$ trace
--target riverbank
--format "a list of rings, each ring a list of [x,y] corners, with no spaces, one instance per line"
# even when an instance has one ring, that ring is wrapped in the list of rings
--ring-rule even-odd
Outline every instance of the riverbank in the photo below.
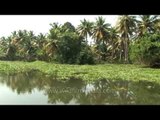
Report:
[[[145,66],[126,64],[109,64],[89,65],[74,65],[60,64],[50,63],[39,61],[32,62],[12,61],[0,61],[0,73],[3,74],[9,74],[16,73],[27,72],[33,70],[37,70],[44,73],[48,76],[52,76],[56,78],[57,79],[67,79],[73,77],[82,79],[86,81],[92,81],[101,79],[106,78],[104,79],[115,80],[129,80],[136,81],[143,80],[160,83],[160,69],[146,68]]]

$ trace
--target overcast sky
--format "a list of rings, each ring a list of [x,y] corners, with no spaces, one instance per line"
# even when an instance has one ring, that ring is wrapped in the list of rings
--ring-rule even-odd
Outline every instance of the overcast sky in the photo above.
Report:
[[[109,23],[114,26],[118,16],[116,15],[0,15],[0,37],[4,36],[8,36],[14,31],[27,29],[25,30],[33,30],[36,35],[40,33],[44,33],[44,34],[48,33],[49,29],[50,29],[50,25],[49,24],[54,22],[58,22],[58,23],[62,24],[66,22],[70,22],[76,27],[80,24],[80,20],[83,20],[85,18],[86,20],[93,21],[93,23],[98,16],[103,16],[106,20],[107,23]]]

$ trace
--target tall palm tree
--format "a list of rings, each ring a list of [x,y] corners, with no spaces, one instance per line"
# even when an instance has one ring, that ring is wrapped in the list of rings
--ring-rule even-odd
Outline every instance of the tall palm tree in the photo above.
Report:
[[[56,39],[57,40],[59,36],[59,35],[62,31],[62,27],[60,23],[60,26],[58,23],[54,23],[49,25],[52,27],[49,31],[49,33],[48,38],[53,40]]]
[[[118,47],[119,47],[117,44],[119,36],[118,33],[115,28],[112,27],[110,30],[110,47],[107,48],[110,49],[111,49],[111,59],[113,60],[114,59],[114,55],[117,48]],[[116,55],[116,57],[117,57],[117,56]]]
[[[105,39],[109,37],[109,32],[110,24],[106,23],[105,24],[105,20],[102,16],[97,18],[96,17],[96,22],[93,28],[93,35],[92,36],[94,40],[95,38],[95,42],[98,43],[102,41],[104,43],[105,40],[107,40]]]
[[[50,39],[47,39],[47,43],[44,45],[43,50],[44,50],[46,55],[47,55],[49,62],[51,60],[54,54],[57,49],[57,42],[55,39],[54,41]]]
[[[123,15],[119,17],[118,20],[116,27],[117,27],[117,31],[119,32],[120,36],[123,41],[124,45],[124,50],[123,48],[124,54],[124,58],[126,63],[127,63],[129,62],[128,57],[129,46],[130,38],[133,33],[134,30],[136,26],[136,22],[135,24],[136,21],[135,16]]]
[[[35,42],[36,37],[33,32],[34,31],[20,30],[18,32],[14,31],[12,34],[13,40],[12,38],[11,45],[15,47],[16,52],[19,57],[20,57],[20,56],[28,59],[29,58],[33,58],[34,55],[35,57],[35,49],[36,49],[34,44],[36,41]]]
[[[93,27],[93,23],[88,21],[85,19],[80,21],[81,23],[82,24],[78,25],[77,32],[78,32],[80,36],[85,37],[86,41],[87,42],[88,42],[87,38],[88,34],[90,37],[92,35],[92,31],[91,33]]]
[[[49,61],[53,58],[55,51],[56,53],[57,47],[57,42],[61,36],[62,33],[67,31],[67,26],[68,26],[72,27],[70,23],[68,21],[65,25],[65,27],[63,24],[63,27],[60,23],[60,25],[57,23],[49,24],[53,27],[50,29],[50,33],[48,35],[46,40],[43,45],[43,50],[46,56],[47,56],[47,60]]]
[[[11,39],[8,46],[6,53],[6,57],[10,60],[14,60],[16,56],[17,49],[19,45],[19,41],[20,39],[15,37],[14,39],[13,37],[13,39],[9,37],[8,39]]]
[[[139,15],[140,20],[137,20],[138,29],[137,33],[138,31],[138,36],[141,36],[145,34],[143,33],[152,33],[156,31],[159,26],[159,24],[160,20],[158,15]]]
[[[45,44],[46,39],[46,35],[45,35],[41,33],[36,37],[36,43],[39,49],[42,49],[43,47],[44,42]]]
[[[109,39],[109,34],[110,24],[106,23],[104,18],[101,16],[97,18],[96,17],[96,21],[93,27],[93,31],[92,38],[94,39],[97,46],[98,51],[100,51],[101,55],[103,60],[105,60],[106,54],[106,49],[107,51],[106,47],[107,47],[105,43],[106,41],[106,44]]]

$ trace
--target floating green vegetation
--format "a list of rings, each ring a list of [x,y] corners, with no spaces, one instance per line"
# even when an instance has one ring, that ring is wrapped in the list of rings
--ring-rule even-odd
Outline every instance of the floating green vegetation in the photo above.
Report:
[[[117,80],[127,80],[138,81],[143,80],[155,82],[160,83],[160,69],[156,69],[144,67],[144,66],[128,64],[108,64],[88,65],[76,65],[62,64],[50,63],[39,61],[32,62],[12,61],[0,61],[0,73],[4,73],[8,74],[17,73],[27,72],[36,70],[46,74],[48,76],[53,77],[60,80],[68,79],[73,77],[75,78],[79,78],[88,82],[102,79]]]

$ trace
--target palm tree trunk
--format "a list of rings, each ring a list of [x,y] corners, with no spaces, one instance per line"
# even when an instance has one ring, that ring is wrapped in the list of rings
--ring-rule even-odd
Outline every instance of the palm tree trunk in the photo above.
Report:
[[[125,59],[125,63],[128,63],[128,35],[126,33],[125,38],[125,49],[124,53],[125,51],[125,57],[124,55]]]
[[[111,58],[113,62],[113,57],[114,57],[114,49],[116,49],[114,48],[114,45],[112,41],[112,53],[111,53]],[[112,40],[113,41],[113,40]]]
[[[119,59],[121,63],[122,57],[122,51],[120,49],[120,58]]]
[[[112,50],[111,58],[113,62],[114,53],[114,50]]]
[[[87,33],[86,36],[86,43],[88,43],[87,37]]]
[[[105,62],[105,51],[104,48],[105,50],[104,45],[104,39],[103,42],[103,58],[102,58]]]
[[[120,61],[121,63],[124,57],[124,53],[125,49],[124,46],[125,46],[124,42],[122,42],[120,48]],[[123,39],[125,38],[120,38]]]

